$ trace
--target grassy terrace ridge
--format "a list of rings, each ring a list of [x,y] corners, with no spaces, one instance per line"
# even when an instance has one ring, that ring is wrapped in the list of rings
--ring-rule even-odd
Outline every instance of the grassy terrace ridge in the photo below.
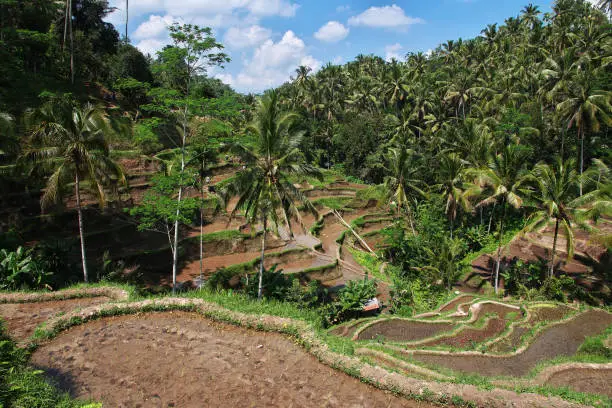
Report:
[[[30,350],[33,350],[72,326],[83,324],[90,320],[112,316],[148,312],[160,312],[179,310],[199,313],[214,320],[258,330],[274,331],[290,336],[323,362],[371,384],[413,398],[418,395],[417,388],[429,389],[426,400],[448,403],[455,400],[462,407],[466,402],[455,392],[460,392],[462,384],[476,385],[476,392],[495,402],[494,394],[503,391],[487,379],[476,376],[457,376],[451,381],[438,384],[424,380],[408,379],[402,375],[395,374],[384,380],[375,373],[381,373],[379,369],[367,364],[367,358],[361,359],[355,357],[355,343],[347,339],[329,334],[321,325],[321,321],[317,313],[282,302],[266,300],[256,301],[230,291],[211,292],[207,290],[185,292],[181,297],[159,296],[140,296],[132,291],[128,301],[90,307],[59,316],[40,326],[32,337]],[[549,396],[557,395],[569,400],[581,403],[607,402],[605,398],[579,393],[551,389],[547,387],[532,387],[528,389]],[[547,406],[552,400],[535,399],[532,406]],[[523,394],[522,398],[534,398]],[[83,290],[89,286],[78,286]],[[99,288],[104,286],[97,285],[93,288]],[[488,406],[497,406],[496,402]],[[392,373],[396,370],[388,369]]]

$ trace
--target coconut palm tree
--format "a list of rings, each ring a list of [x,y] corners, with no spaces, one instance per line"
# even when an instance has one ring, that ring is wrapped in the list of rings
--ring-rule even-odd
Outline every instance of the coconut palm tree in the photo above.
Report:
[[[258,299],[262,297],[262,284],[267,228],[271,225],[277,232],[280,225],[284,226],[292,236],[290,217],[301,223],[301,218],[298,209],[298,202],[311,213],[317,214],[316,209],[308,199],[290,180],[289,176],[313,176],[321,178],[320,172],[314,167],[305,163],[299,147],[304,133],[294,127],[298,115],[291,113],[284,113],[279,108],[279,96],[277,91],[270,91],[261,98],[256,111],[254,121],[247,129],[255,138],[255,145],[248,147],[238,144],[233,145],[232,150],[245,162],[245,167],[222,192],[225,198],[238,196],[237,204],[230,214],[230,218],[234,217],[238,211],[243,211],[250,224],[261,222],[262,227],[261,256],[259,274]]]
[[[410,207],[410,198],[416,193],[421,196],[425,196],[425,192],[420,187],[422,181],[416,177],[419,169],[415,166],[414,157],[414,151],[403,147],[389,148],[387,158],[389,167],[388,172],[389,174],[385,181],[385,187],[390,198],[396,202],[397,214],[399,215],[401,209],[405,209],[407,213],[408,218],[413,234],[415,234]]]
[[[576,127],[580,141],[580,173],[582,177],[584,166],[584,142],[586,131],[589,129],[594,132],[599,132],[602,122],[608,126],[612,126],[612,106],[610,103],[611,95],[609,91],[598,89],[595,85],[594,77],[595,73],[589,63],[577,67],[577,74],[569,84],[568,94],[565,99],[556,106],[557,111],[561,116],[567,125],[567,130]],[[583,192],[583,187],[580,183],[580,196]]]
[[[86,182],[98,196],[100,207],[105,206],[106,196],[105,187],[126,184],[126,179],[120,166],[111,159],[105,135],[111,132],[109,120],[104,111],[90,104],[80,107],[74,106],[71,102],[63,100],[49,101],[37,111],[30,113],[29,118],[33,124],[28,146],[23,155],[24,159],[52,172],[48,179],[41,200],[41,205],[43,209],[56,202],[60,201],[65,188],[74,182],[74,190],[78,219],[84,281],[88,283],[85,236],[81,197],[81,183]]]
[[[574,224],[585,225],[581,222],[588,213],[587,204],[597,198],[597,190],[582,196],[578,196],[580,186],[587,173],[582,176],[577,173],[575,159],[570,159],[564,162],[558,157],[552,165],[541,163],[535,166],[529,177],[531,188],[531,197],[536,205],[536,210],[529,217],[524,231],[533,231],[547,226],[551,220],[555,221],[554,237],[549,266],[549,276],[553,277],[559,229],[562,228],[566,239],[566,250],[568,259],[573,258],[574,248]]]
[[[471,206],[469,200],[470,195],[474,191],[471,189],[467,189],[464,177],[466,168],[466,162],[455,153],[445,152],[439,155],[439,170],[437,174],[439,184],[434,187],[439,189],[446,201],[445,212],[450,222],[450,237],[453,237],[454,224],[460,207],[467,211]]]
[[[498,292],[499,272],[501,259],[502,241],[504,230],[504,223],[508,204],[517,209],[523,205],[523,194],[520,190],[521,185],[525,181],[527,174],[525,167],[526,162],[529,155],[529,150],[523,146],[517,145],[507,145],[500,153],[492,157],[489,162],[487,167],[480,169],[475,169],[468,171],[468,174],[473,174],[478,187],[488,187],[489,196],[476,204],[476,208],[497,203],[501,201],[502,214],[499,222],[499,232],[498,245],[494,275],[495,277],[494,285],[496,294]]]

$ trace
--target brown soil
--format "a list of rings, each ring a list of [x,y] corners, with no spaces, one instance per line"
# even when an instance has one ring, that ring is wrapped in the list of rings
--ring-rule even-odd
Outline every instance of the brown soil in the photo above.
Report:
[[[83,298],[55,301],[50,301],[31,303],[5,304],[0,304],[0,315],[5,320],[10,336],[17,340],[23,341],[28,339],[34,332],[37,326],[52,317],[60,313],[65,313],[76,309],[100,304],[109,302],[111,299],[107,297],[94,297],[92,298]]]
[[[482,328],[466,328],[451,337],[447,337],[435,340],[420,345],[423,346],[448,346],[460,348],[470,348],[473,344],[482,342],[486,340],[494,337],[502,333],[505,328],[505,320],[498,318],[488,319],[486,325]]]
[[[488,314],[496,314],[499,318],[503,319],[507,319],[508,314],[513,313],[517,315],[522,315],[522,310],[495,303],[482,303],[477,312],[477,316],[474,318],[480,318],[485,316]]]
[[[359,340],[371,340],[375,339],[379,336],[388,341],[415,341],[434,336],[442,332],[452,330],[455,326],[450,323],[444,323],[426,322],[412,321],[396,319],[381,321],[370,326],[357,335]]]
[[[612,324],[612,314],[599,310],[591,310],[568,322],[547,328],[535,339],[523,353],[508,357],[493,357],[484,355],[432,354],[421,354],[417,351],[413,354],[414,359],[430,364],[444,366],[458,371],[473,372],[487,376],[522,376],[528,373],[538,362],[551,359],[560,356],[570,356],[574,354],[587,336],[596,335]]]
[[[352,198],[356,196],[356,192],[354,190],[346,189],[327,189],[315,189],[306,191],[305,194],[308,198],[313,198],[334,197],[347,197]]]
[[[471,301],[476,298],[473,296],[459,296],[443,307],[439,310],[442,313],[453,311],[461,304],[466,303]]]
[[[330,333],[339,336],[347,337],[348,338],[352,338],[353,334],[357,331],[357,329],[367,323],[367,321],[357,321],[351,323],[342,325],[330,330]]]
[[[609,260],[604,256],[606,252],[605,247],[593,241],[591,234],[578,230],[574,232],[575,254],[573,259],[567,261],[565,250],[566,245],[565,236],[560,232],[557,244],[556,272],[567,274],[575,279],[577,283],[592,291],[601,287],[602,281],[600,273],[593,273],[594,268],[600,272],[610,268]],[[554,236],[554,229],[551,225],[539,232],[516,237],[503,251],[503,261],[506,262],[515,258],[525,261],[549,260]],[[460,286],[466,291],[480,291],[481,287],[474,284],[471,280],[474,276],[479,276],[484,280],[491,280],[491,273],[494,263],[494,254],[485,254],[476,259],[472,264],[473,272]],[[612,223],[605,220],[596,226],[604,233],[612,232]]]
[[[375,221],[373,222],[367,222],[364,226],[359,229],[359,233],[363,235],[376,231],[380,231],[388,226],[393,222],[391,221]]]
[[[78,398],[102,401],[105,406],[126,407],[250,407],[254,406],[277,407],[430,407],[433,405],[407,400],[374,388],[322,364],[291,341],[275,333],[258,332],[211,322],[198,316],[185,313],[162,313],[102,319],[71,329],[37,350],[32,357],[32,362],[58,380],[60,386]]]
[[[564,305],[558,305],[554,307],[534,307],[530,308],[530,317],[526,322],[519,325],[514,326],[508,336],[491,345],[489,351],[501,353],[511,352],[520,346],[523,336],[527,333],[537,324],[545,321],[552,322],[560,320],[569,315],[574,309]]]
[[[602,369],[578,368],[569,368],[569,369],[555,373],[547,380],[546,385],[557,387],[568,387],[576,391],[594,394],[606,395],[612,398],[612,369]]]

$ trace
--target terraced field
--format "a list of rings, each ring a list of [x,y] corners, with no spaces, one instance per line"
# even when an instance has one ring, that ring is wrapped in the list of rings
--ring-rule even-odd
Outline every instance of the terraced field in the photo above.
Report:
[[[377,317],[357,320],[329,329],[330,334],[354,339],[354,357],[332,352],[306,324],[291,319],[237,313],[198,299],[169,298],[130,302],[127,293],[115,288],[92,288],[60,292],[0,294],[0,316],[8,320],[10,333],[24,345],[33,342],[37,346],[31,362],[77,398],[100,400],[110,406],[225,406],[229,402],[242,406],[255,398],[269,406],[396,407],[435,407],[432,403],[403,398],[399,394],[413,397],[427,389],[428,400],[461,402],[470,401],[479,407],[582,407],[556,397],[511,391],[517,387],[547,386],[546,390],[569,388],[605,405],[611,401],[609,382],[612,364],[590,364],[574,363],[548,364],[537,374],[530,371],[535,365],[560,356],[573,356],[586,336],[597,335],[612,324],[612,314],[598,309],[581,309],[550,303],[505,304],[464,294],[425,316],[409,319]],[[485,388],[462,384],[465,380],[462,373],[484,375],[489,386]],[[505,323],[506,330],[484,337],[478,334],[497,318]],[[228,325],[217,320],[228,320],[235,324],[265,329],[268,333]],[[512,345],[512,352],[502,353],[495,350],[504,342]],[[292,341],[273,331],[294,333],[301,341]],[[436,340],[471,337],[472,342],[442,342]],[[362,382],[330,367],[346,368]],[[518,329],[529,329],[529,335],[515,336]],[[30,336],[37,324],[40,328],[37,338]],[[375,384],[394,393],[385,392],[363,382]],[[214,322],[201,315],[216,317]]]
[[[554,365],[545,362],[561,358],[573,358],[587,337],[599,335],[612,326],[612,313],[598,309],[580,309],[569,305],[549,303],[536,303],[514,304],[493,301],[468,294],[459,296],[436,310],[410,319],[382,317],[351,322],[332,329],[330,333],[357,341],[356,353],[367,361],[371,361],[393,370],[422,378],[444,378],[448,380],[463,378],[467,375],[483,376],[483,381],[498,385],[506,385],[567,387],[577,392],[605,395],[610,395],[612,388],[609,382],[604,386],[605,379],[610,377],[611,364],[589,364],[585,366],[578,363]],[[534,374],[534,368],[543,364],[546,368],[536,381],[526,379]]]

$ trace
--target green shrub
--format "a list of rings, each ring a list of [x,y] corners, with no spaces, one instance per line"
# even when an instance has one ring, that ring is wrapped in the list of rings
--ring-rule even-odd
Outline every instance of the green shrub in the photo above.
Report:
[[[24,350],[17,347],[7,334],[2,321],[0,319],[0,407],[13,408],[37,408],[76,407],[101,408],[100,404],[88,404],[84,402],[74,401],[66,394],[60,392],[46,381],[41,370],[33,370],[27,366],[27,356]]]
[[[586,354],[586,355],[602,357],[608,359],[612,359],[612,350],[604,345],[603,340],[600,335],[597,337],[587,337],[583,343],[578,350],[579,354]]]
[[[22,247],[18,247],[15,251],[9,251],[5,249],[0,249],[0,289],[5,290],[28,289],[40,289],[45,287],[49,281],[50,273],[44,271],[43,266],[35,260],[31,249],[26,249]]]
[[[155,130],[159,124],[157,120],[149,119],[151,120],[146,120],[139,123],[134,126],[134,142],[143,154],[151,154],[160,151],[163,147]]]
[[[352,318],[357,317],[362,313],[363,307],[367,301],[375,297],[377,292],[377,281],[364,279],[356,281],[349,281],[344,288],[339,291],[337,300],[330,304],[325,305],[321,309],[322,316],[327,324],[333,325]]]

